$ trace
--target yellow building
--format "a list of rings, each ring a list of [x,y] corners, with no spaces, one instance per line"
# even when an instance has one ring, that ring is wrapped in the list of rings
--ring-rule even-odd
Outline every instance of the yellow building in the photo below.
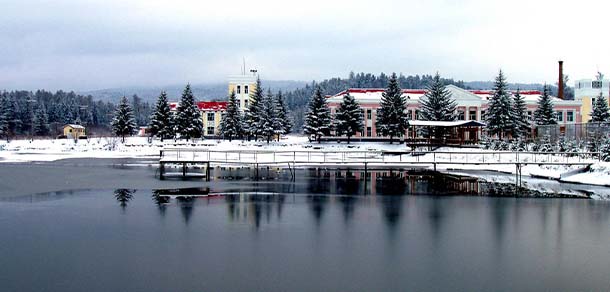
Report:
[[[63,131],[63,135],[71,139],[78,138],[86,136],[85,129],[83,126],[74,124],[68,124],[64,126]]]
[[[593,107],[594,99],[599,97],[600,95],[608,101],[610,96],[610,80],[604,79],[602,74],[598,73],[597,79],[586,79],[576,80],[574,89],[575,93],[575,100],[582,102],[581,110],[582,118],[582,122],[585,123],[589,122],[591,118],[591,114]]]
[[[251,100],[250,95],[256,89],[256,85],[257,77],[254,73],[250,75],[246,74],[229,76],[229,84],[228,89],[229,95],[231,92],[235,92],[239,105],[240,110],[244,110],[247,108],[250,101]]]

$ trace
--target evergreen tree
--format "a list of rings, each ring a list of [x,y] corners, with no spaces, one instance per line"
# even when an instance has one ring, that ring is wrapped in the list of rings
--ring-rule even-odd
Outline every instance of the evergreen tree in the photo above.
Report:
[[[160,138],[162,140],[172,138],[174,135],[174,130],[173,115],[170,108],[166,92],[162,91],[159,96],[156,104],[154,113],[150,117],[149,129],[151,136],[155,136]]]
[[[112,130],[116,135],[121,137],[121,140],[124,144],[125,136],[130,135],[135,131],[136,124],[133,117],[133,113],[131,108],[129,102],[125,96],[121,100],[115,112],[114,118],[112,122]]]
[[[610,114],[608,104],[606,98],[603,97],[602,93],[600,93],[598,97],[595,100],[593,104],[593,109],[591,115],[591,122],[596,122],[601,123],[610,122]]]
[[[513,117],[514,131],[513,133],[515,138],[523,138],[527,136],[530,132],[531,128],[530,122],[528,121],[527,112],[527,108],[525,100],[520,94],[520,90],[517,90],[514,95],[514,99],[512,105],[512,112],[511,116]]]
[[[512,132],[514,128],[512,113],[512,107],[510,95],[508,91],[508,86],[506,82],[506,78],[501,70],[495,80],[493,90],[493,95],[491,96],[487,113],[487,129],[491,135],[498,135],[500,139],[507,134]]]
[[[48,118],[44,105],[41,105],[37,108],[33,122],[33,131],[35,135],[40,136],[44,136],[48,135],[50,131],[50,127],[48,122]]]
[[[455,114],[456,108],[456,104],[455,100],[451,98],[451,94],[446,88],[443,81],[437,72],[428,88],[424,98],[420,100],[420,111],[421,119],[425,121],[454,121],[456,118]],[[445,129],[441,127],[434,127],[431,134],[424,130],[424,134],[429,137],[433,136],[438,139],[442,138],[445,133]]]
[[[201,114],[198,108],[189,83],[187,84],[183,92],[180,103],[179,103],[175,120],[177,133],[179,133],[181,138],[185,138],[188,140],[191,138],[198,138],[202,136],[203,130],[203,122]]]
[[[358,132],[362,132],[364,127],[363,122],[362,111],[359,105],[352,96],[347,92],[343,97],[343,101],[339,106],[335,118],[335,127],[337,135],[343,135],[347,136],[347,141],[349,145],[350,139]]]
[[[380,103],[380,107],[377,112],[376,126],[378,132],[385,136],[390,136],[390,144],[392,144],[394,136],[399,136],[403,134],[408,126],[408,121],[405,113],[406,107],[406,100],[402,95],[402,91],[398,83],[396,74],[392,73],[388,82],[386,90],[382,93],[382,97]]]
[[[10,134],[10,130],[9,126],[10,122],[10,118],[9,114],[10,108],[10,103],[7,97],[5,96],[0,96],[0,138],[5,138],[7,142],[9,142]]]
[[[534,113],[534,118],[537,125],[552,125],[557,124],[555,118],[554,107],[553,103],[549,94],[549,87],[546,85],[543,86],[543,92],[538,101],[538,107]]]
[[[258,133],[269,143],[277,130],[281,130],[281,125],[278,124],[275,115],[276,108],[273,96],[270,90],[268,90],[267,95],[263,97],[261,104],[260,120],[260,124]]]
[[[275,103],[275,123],[274,128],[279,141],[281,135],[285,135],[291,133],[293,124],[288,115],[287,109],[284,102],[283,96],[280,90],[276,96]]]
[[[308,111],[305,117],[304,133],[309,135],[313,135],[315,139],[319,143],[321,142],[320,138],[324,135],[330,135],[330,130],[331,122],[330,111],[328,107],[326,99],[323,95],[320,86],[315,91],[313,96],[309,103]]]
[[[242,117],[240,112],[238,103],[235,92],[233,90],[230,95],[225,114],[221,121],[220,126],[219,132],[220,136],[231,141],[235,138],[242,136],[243,132],[243,127]]]
[[[257,78],[255,89],[251,90],[250,101],[247,108],[245,112],[244,125],[244,130],[248,136],[248,140],[252,138],[256,139],[261,134],[262,128],[261,118],[262,104],[263,98],[264,100],[263,87],[262,89],[260,78]]]

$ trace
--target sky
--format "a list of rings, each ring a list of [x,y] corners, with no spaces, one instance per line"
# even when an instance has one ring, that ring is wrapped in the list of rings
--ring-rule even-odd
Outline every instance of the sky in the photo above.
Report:
[[[173,84],[226,82],[227,76],[240,73],[244,58],[247,69],[256,68],[262,79],[311,81],[334,77],[347,77],[350,71],[373,73],[433,74],[437,71],[444,77],[467,81],[492,80],[501,68],[511,82],[538,83],[555,83],[557,78],[557,60],[564,60],[564,70],[571,80],[594,77],[597,71],[610,73],[609,46],[607,12],[610,5],[601,0],[589,1],[515,0],[511,1],[477,0],[452,1],[448,0],[408,0],[344,1],[322,0],[295,1],[235,0],[228,1],[160,0],[0,0],[0,89],[90,90],[134,86],[161,86]]]

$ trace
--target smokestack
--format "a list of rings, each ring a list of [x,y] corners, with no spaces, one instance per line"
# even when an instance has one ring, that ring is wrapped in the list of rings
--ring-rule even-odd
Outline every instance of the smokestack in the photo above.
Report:
[[[564,86],[563,67],[563,61],[559,60],[561,61],[558,61],[559,65],[559,71],[558,90],[558,98],[563,99],[564,99]]]

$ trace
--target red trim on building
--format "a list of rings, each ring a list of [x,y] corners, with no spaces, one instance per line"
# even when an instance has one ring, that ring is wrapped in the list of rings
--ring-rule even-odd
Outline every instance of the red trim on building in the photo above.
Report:
[[[213,101],[199,101],[201,102],[197,102],[197,106],[200,111],[221,111],[226,110],[228,102],[222,102],[224,101],[219,102]],[[178,102],[170,102],[169,106],[170,106],[171,111],[172,110],[176,109]]]

